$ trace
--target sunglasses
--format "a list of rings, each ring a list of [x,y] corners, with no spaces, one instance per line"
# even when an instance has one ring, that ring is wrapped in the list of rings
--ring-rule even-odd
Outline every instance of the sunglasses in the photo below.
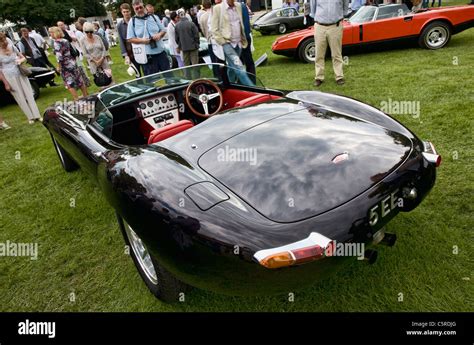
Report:
[[[135,6],[134,9],[137,10],[144,9],[144,7],[142,6]]]
[[[94,32],[92,31],[85,31],[86,34],[90,34],[88,33],[92,34]]]

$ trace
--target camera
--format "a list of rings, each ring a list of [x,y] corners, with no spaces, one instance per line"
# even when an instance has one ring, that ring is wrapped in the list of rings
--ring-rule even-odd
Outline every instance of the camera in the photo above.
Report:
[[[151,39],[149,44],[152,49],[156,48],[157,46],[157,44],[155,40]]]

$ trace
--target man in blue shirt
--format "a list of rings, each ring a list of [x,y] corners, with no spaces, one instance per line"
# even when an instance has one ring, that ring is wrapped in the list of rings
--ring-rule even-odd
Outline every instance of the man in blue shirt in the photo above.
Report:
[[[352,11],[352,13],[354,13],[359,10],[362,6],[366,4],[366,0],[352,0],[350,7]]]
[[[163,45],[162,39],[166,32],[160,20],[155,16],[151,16],[146,14],[144,5],[142,0],[134,0],[132,4],[135,14],[128,26],[127,33],[127,39],[130,43],[137,44],[141,44],[145,45],[145,50],[147,57],[147,63],[142,64],[144,75],[148,75],[167,70],[170,68],[169,61]]]

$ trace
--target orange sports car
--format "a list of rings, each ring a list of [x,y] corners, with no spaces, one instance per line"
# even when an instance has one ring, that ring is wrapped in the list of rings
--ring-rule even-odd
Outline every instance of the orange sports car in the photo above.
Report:
[[[451,6],[439,8],[422,9],[412,13],[405,4],[375,5],[362,6],[351,18],[340,23],[344,26],[343,41],[343,48],[403,40],[417,40],[421,47],[429,49],[440,49],[448,43],[452,35],[458,33],[474,26],[474,5]],[[309,63],[314,61],[315,57],[314,34],[314,27],[309,28],[282,36],[276,39],[272,46],[273,53],[290,57],[295,57]]]

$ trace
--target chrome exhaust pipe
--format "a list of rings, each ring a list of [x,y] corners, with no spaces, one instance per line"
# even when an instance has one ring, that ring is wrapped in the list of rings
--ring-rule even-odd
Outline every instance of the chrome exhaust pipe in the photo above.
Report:
[[[367,261],[368,264],[372,264],[376,261],[378,256],[378,252],[376,250],[368,249],[364,252],[364,260]]]

